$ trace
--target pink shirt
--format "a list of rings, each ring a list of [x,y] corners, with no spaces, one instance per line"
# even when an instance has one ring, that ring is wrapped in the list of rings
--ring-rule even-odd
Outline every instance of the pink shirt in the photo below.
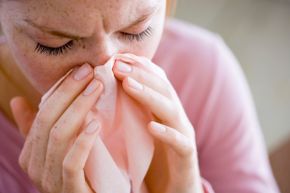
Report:
[[[219,36],[210,33],[200,28],[172,20],[167,23],[162,40],[153,61],[165,70],[169,79],[175,88],[195,129],[200,169],[204,187],[206,192],[227,193],[279,193],[269,165],[267,154],[249,89],[241,69],[235,58]],[[18,157],[24,141],[14,126],[0,113],[0,193],[12,193],[16,192],[29,193],[37,192],[26,175],[22,171],[17,163]]]

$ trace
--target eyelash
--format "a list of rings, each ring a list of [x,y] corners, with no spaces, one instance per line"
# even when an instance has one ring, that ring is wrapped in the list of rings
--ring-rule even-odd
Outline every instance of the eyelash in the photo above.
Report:
[[[54,48],[42,45],[39,43],[38,42],[35,48],[35,51],[42,54],[52,55],[56,56],[62,54],[63,54],[68,50],[72,48],[74,44],[74,41],[72,40],[60,47]],[[152,34],[152,27],[149,26],[147,29],[140,33],[136,34],[131,34],[123,32],[121,32],[122,38],[124,38],[126,40],[132,41],[136,41],[138,42],[143,41],[145,37],[150,37]]]
[[[150,37],[152,35],[152,31],[153,31],[152,27],[149,26],[147,29],[140,33],[136,34],[131,34],[123,32],[121,32],[121,34],[125,40],[133,41],[135,40],[139,42],[139,41],[143,41],[145,37]]]
[[[54,55],[54,56],[62,54],[64,54],[65,50],[66,52],[67,50],[72,48],[74,43],[73,40],[70,41],[64,45],[60,47],[54,48],[53,48],[39,44],[38,42],[37,45],[35,49],[35,51],[40,53],[43,54]]]

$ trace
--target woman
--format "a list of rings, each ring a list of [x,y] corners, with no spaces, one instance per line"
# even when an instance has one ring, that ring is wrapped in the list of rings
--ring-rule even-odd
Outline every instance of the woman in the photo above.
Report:
[[[153,169],[146,175],[146,183],[150,192],[224,192],[246,193],[278,192],[270,169],[256,116],[246,82],[236,61],[219,37],[204,30],[175,21],[165,21],[166,10],[170,4],[164,0],[137,0],[133,1],[93,0],[84,1],[52,0],[48,1],[20,0],[13,1],[1,0],[1,23],[4,34],[1,41],[1,126],[1,192],[78,192],[93,192],[83,172],[84,164],[98,132],[97,128],[89,127],[79,135],[67,153],[59,150],[69,145],[65,143],[47,146],[51,140],[71,138],[61,131],[66,129],[77,130],[85,115],[103,91],[103,84],[93,78],[92,68],[105,63],[111,56],[120,53],[128,53],[140,66],[116,63],[113,69],[116,78],[121,82],[126,93],[135,100],[148,108],[161,121],[148,123],[148,130],[158,142],[160,152],[154,154]],[[48,104],[41,111],[36,110],[41,96],[61,77],[71,69],[73,69],[72,75],[67,77],[50,98]],[[162,81],[154,72],[162,68],[170,81]],[[16,124],[24,136],[29,136],[24,139],[20,137],[16,130]],[[63,125],[53,125],[60,119],[65,120]],[[180,98],[174,97],[175,90]],[[17,162],[18,156],[20,165],[23,171],[19,167]],[[74,119],[77,124],[70,124]],[[25,97],[13,97],[17,95]]]

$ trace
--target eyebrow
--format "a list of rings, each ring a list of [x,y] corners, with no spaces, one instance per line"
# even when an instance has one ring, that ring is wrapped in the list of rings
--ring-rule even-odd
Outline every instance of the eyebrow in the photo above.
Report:
[[[42,31],[50,34],[56,36],[60,37],[65,38],[76,40],[82,39],[83,37],[63,31],[58,31],[52,28],[46,26],[42,26],[33,22],[33,21],[29,19],[25,19],[24,21],[30,25],[41,30]],[[159,6],[152,8],[144,14],[143,14],[136,20],[127,26],[133,26],[138,24],[146,20],[147,18],[155,13],[158,7]]]
[[[70,33],[68,32],[61,31],[57,31],[54,29],[46,26],[42,26],[38,24],[37,24],[32,21],[28,19],[23,20],[30,25],[41,30],[42,31],[50,34],[56,36],[66,38],[77,40],[82,38],[81,37]]]

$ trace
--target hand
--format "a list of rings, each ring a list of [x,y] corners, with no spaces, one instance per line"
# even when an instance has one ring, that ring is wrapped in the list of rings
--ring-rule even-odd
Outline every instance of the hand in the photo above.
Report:
[[[154,181],[149,182],[153,188],[149,188],[151,192],[166,193],[198,193],[203,192],[199,173],[194,130],[184,111],[180,101],[173,87],[167,78],[165,73],[161,68],[154,64],[149,59],[140,57],[130,54],[116,56],[116,61],[113,70],[116,77],[120,80],[126,93],[138,102],[150,110],[159,122],[152,121],[147,125],[150,132],[165,148],[166,159],[159,159],[155,157],[161,157],[162,153],[158,150],[157,156],[155,152],[152,164],[156,171],[150,169],[149,174]],[[167,171],[160,171],[160,166],[167,170],[168,174],[166,181],[162,180],[167,177],[162,175]],[[164,167],[166,161],[168,159],[167,168]]]
[[[94,193],[85,179],[84,167],[90,151],[98,134],[99,126],[95,120],[91,121],[82,131],[83,123],[85,117],[102,92],[103,86],[99,81],[93,79],[93,70],[90,65],[84,64],[81,68],[74,69],[72,73],[68,75],[55,91],[51,94],[37,113],[30,106],[23,97],[17,97],[12,99],[11,104],[12,111],[16,122],[22,133],[27,136],[19,159],[19,163],[22,168],[41,192],[50,193]]]

